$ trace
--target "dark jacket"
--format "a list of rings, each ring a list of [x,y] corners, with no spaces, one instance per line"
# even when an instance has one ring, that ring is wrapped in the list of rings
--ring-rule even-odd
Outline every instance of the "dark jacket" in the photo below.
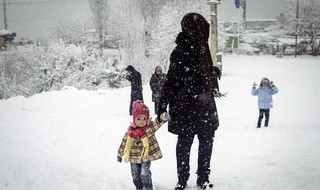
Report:
[[[141,74],[137,71],[135,70],[133,66],[129,65],[126,69],[129,73],[126,75],[126,79],[131,82],[131,92],[138,91],[142,91],[142,83]]]
[[[187,34],[182,32],[178,34],[176,41],[177,46],[173,51],[170,57],[170,66],[167,75],[168,81],[165,83],[163,88],[159,106],[159,113],[165,112],[167,105],[169,105],[169,115],[171,116],[171,120],[168,124],[168,128],[169,132],[180,135],[197,134],[202,131],[213,131],[217,129],[219,125],[218,115],[214,99],[210,103],[201,101],[200,95],[204,92],[205,88],[203,84],[203,70],[200,64],[199,58],[195,54],[193,50],[191,41]],[[210,80],[217,81],[216,77]]]
[[[161,92],[164,84],[166,82],[167,78],[166,74],[163,73],[159,74],[158,74],[155,72],[152,76],[149,83],[150,87],[152,91],[152,101],[154,102],[158,102],[160,99]]]

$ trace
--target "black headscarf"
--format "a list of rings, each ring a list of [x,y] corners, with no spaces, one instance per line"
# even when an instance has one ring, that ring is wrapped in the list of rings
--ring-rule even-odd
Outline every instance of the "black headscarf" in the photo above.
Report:
[[[193,45],[194,51],[200,62],[203,72],[202,78],[204,89],[204,93],[206,101],[213,100],[215,92],[214,89],[218,89],[217,83],[216,79],[213,75],[214,68],[212,59],[208,43],[210,27],[209,23],[206,20],[203,16],[197,13],[188,13],[182,18],[181,24],[182,32],[187,34],[191,38]]]

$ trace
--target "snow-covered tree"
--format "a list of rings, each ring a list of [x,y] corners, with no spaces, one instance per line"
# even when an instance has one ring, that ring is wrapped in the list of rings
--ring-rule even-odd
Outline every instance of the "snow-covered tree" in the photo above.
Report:
[[[108,5],[108,0],[89,0],[90,7],[92,11],[94,24],[97,32],[98,33],[99,47],[101,51],[101,57],[102,55],[102,48],[105,47],[106,47],[106,41],[108,21],[110,9]]]
[[[152,49],[151,44],[151,37],[153,34],[155,26],[156,28],[159,24],[160,18],[160,11],[164,8],[162,7],[166,4],[166,0],[161,1],[157,0],[139,0],[140,5],[140,10],[142,14],[142,16],[144,20],[144,32],[145,34],[144,38],[145,44],[145,53],[146,57],[149,57],[150,53],[150,49]]]
[[[310,39],[309,41],[311,46],[313,55],[317,55],[319,52],[320,45],[319,41],[320,35],[320,0],[286,0],[286,7],[285,14],[283,14],[282,18],[283,27],[291,33],[295,34],[297,32],[298,36],[303,36]],[[298,8],[298,13],[297,11]]]
[[[91,32],[93,27],[88,21],[72,21],[74,22],[60,20],[50,28],[49,35],[49,39],[58,39],[64,41],[65,43],[72,44],[80,44],[78,43],[84,44],[93,43],[93,37]]]
[[[22,47],[18,49],[14,49],[2,53],[0,57],[0,99],[19,95],[30,96],[43,91],[58,90],[65,86],[73,86],[80,89],[87,89],[94,90],[100,87],[119,87],[120,74],[116,64],[114,64],[117,60],[106,57],[100,57],[99,54],[98,49],[93,48],[89,51],[84,50],[84,48],[78,45],[70,44],[66,44],[61,41],[57,42],[56,41],[48,44],[48,46],[43,46],[31,45]]]
[[[146,26],[146,29],[148,29],[153,26],[156,25],[159,18],[159,13],[168,0],[158,1],[160,0],[140,0],[138,1],[140,8],[141,12],[144,19],[144,22]]]
[[[120,48],[123,48],[127,50],[126,63],[127,65],[130,64],[138,68],[139,67],[143,68],[142,62],[144,58],[144,22],[142,22],[143,19],[140,10],[139,4],[137,4],[135,0],[126,0],[121,3],[122,10],[116,14],[117,20],[117,25],[114,26],[118,32],[118,38],[120,41]]]
[[[150,57],[148,58],[151,63],[153,69],[156,65],[160,65],[166,68],[170,54],[173,49],[175,45],[175,39],[178,33],[181,29],[180,23],[184,15],[189,12],[197,12],[208,18],[208,22],[210,19],[208,16],[208,10],[209,6],[206,5],[206,1],[194,0],[186,0],[182,1],[178,0],[171,0],[162,5],[162,7],[158,14],[159,19],[157,25],[150,29],[150,47],[148,48],[148,52]]]

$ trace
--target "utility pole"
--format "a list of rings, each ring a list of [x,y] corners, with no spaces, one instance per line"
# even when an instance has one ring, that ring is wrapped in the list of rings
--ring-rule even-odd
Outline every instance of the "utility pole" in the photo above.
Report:
[[[298,34],[298,25],[299,11],[299,0],[297,0],[297,4],[296,15],[297,22],[296,20],[296,28],[295,43],[295,59],[297,56],[297,48],[298,42],[297,44]]]
[[[242,0],[240,3],[240,5],[243,9],[243,17],[244,27],[246,28],[247,25],[246,20],[246,0]]]
[[[240,39],[240,33],[239,35],[240,31],[239,33],[240,29],[239,12],[239,7],[237,10],[237,53],[239,56],[239,52],[240,46],[239,48],[240,41],[239,43]]]
[[[235,0],[235,4],[237,9],[237,29],[238,27],[237,31],[238,29],[237,42],[237,51],[239,56],[239,46],[240,36],[239,32],[240,26],[239,22],[240,24],[239,19],[239,9],[241,5],[241,4],[240,0]],[[246,3],[245,1],[244,3]]]
[[[4,29],[5,29],[9,28],[7,26],[7,19],[6,6],[6,0],[3,0],[3,5],[4,19]]]
[[[220,0],[207,0],[207,4],[211,5],[210,6],[211,27],[211,33],[210,50],[213,62],[213,64],[217,66],[217,52],[218,46],[217,39],[218,41],[217,28],[217,4],[220,4]]]

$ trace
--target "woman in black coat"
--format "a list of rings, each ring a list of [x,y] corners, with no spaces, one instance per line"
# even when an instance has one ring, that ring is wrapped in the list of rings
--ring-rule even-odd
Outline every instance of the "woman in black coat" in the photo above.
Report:
[[[197,186],[203,189],[207,187],[212,188],[209,180],[210,168],[210,163],[213,145],[213,139],[215,132],[219,125],[217,110],[214,98],[219,93],[218,80],[220,73],[218,68],[213,66],[213,64],[208,44],[209,32],[210,25],[203,16],[197,13],[187,13],[181,22],[182,32],[179,33],[175,41],[177,45],[171,54],[170,59],[170,66],[167,75],[168,80],[164,85],[160,99],[158,115],[166,111],[168,104],[171,120],[168,125],[169,132],[178,135],[176,147],[176,157],[177,163],[178,183],[175,189],[180,190],[185,189],[190,175],[189,170],[190,151],[195,135],[197,135],[199,142],[197,176]]]
[[[162,68],[159,66],[158,65],[155,69],[155,71],[150,80],[149,84],[152,91],[152,101],[154,102],[155,114],[157,114],[158,110],[159,100],[160,102],[160,97],[163,86],[167,79],[166,74],[164,73],[162,73]]]

